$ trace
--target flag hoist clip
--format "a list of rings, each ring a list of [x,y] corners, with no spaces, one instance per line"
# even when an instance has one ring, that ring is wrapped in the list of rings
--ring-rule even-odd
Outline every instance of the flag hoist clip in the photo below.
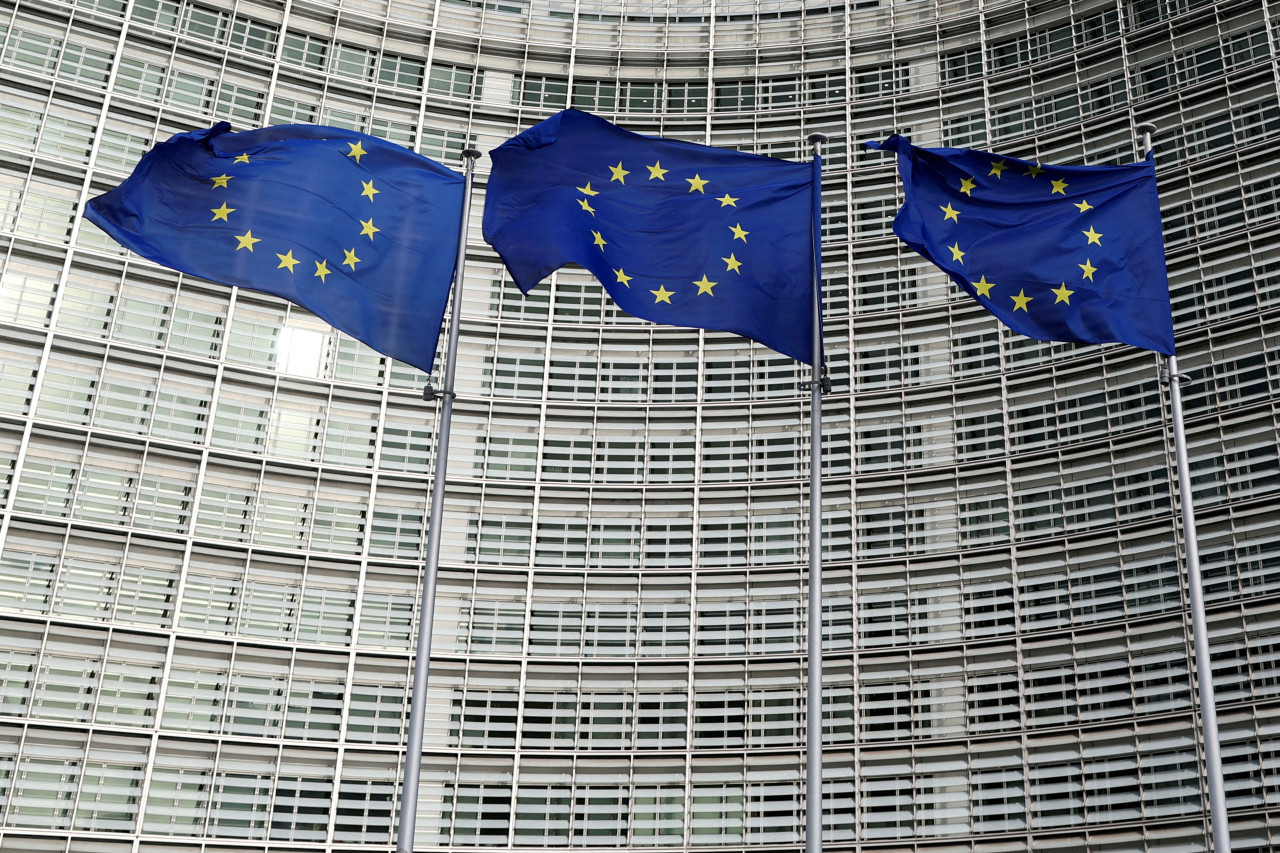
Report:
[[[820,369],[819,375],[813,382],[809,383],[811,387],[816,384],[821,394],[827,394],[832,392],[833,388],[832,382],[828,372],[827,366],[823,364]]]
[[[433,401],[447,397],[452,399],[456,398],[456,394],[452,392],[438,390],[431,384],[429,383],[424,386],[422,394],[422,399],[426,401]]]
[[[1173,378],[1180,382],[1186,383],[1191,381],[1191,375],[1182,372],[1178,372],[1171,375],[1167,361],[1162,360],[1159,364],[1159,380],[1162,385],[1168,385]]]

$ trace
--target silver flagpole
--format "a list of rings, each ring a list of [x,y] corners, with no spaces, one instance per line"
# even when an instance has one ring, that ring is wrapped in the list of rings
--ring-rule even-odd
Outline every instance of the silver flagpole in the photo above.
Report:
[[[811,429],[808,618],[807,712],[806,771],[806,853],[821,853],[823,803],[822,770],[822,695],[823,673],[822,644],[821,489],[821,397],[826,381],[822,358],[820,279],[819,275],[821,164],[821,144],[827,141],[825,134],[813,133],[808,136],[814,155],[814,245],[812,313],[813,332],[813,370],[811,386]]]
[[[462,289],[465,269],[465,256],[475,163],[480,156],[479,150],[468,149],[463,152],[465,160],[465,178],[461,225],[452,290],[452,313],[445,359],[445,369],[441,397],[440,424],[435,451],[436,456],[427,539],[423,590],[421,598],[408,736],[397,841],[397,853],[411,853],[415,834],[432,632],[440,547],[440,539],[452,411]],[[428,388],[425,396],[430,399],[437,395]]]
[[[1169,389],[1178,470],[1179,492],[1191,609],[1200,709],[1202,724],[1214,853],[1230,853],[1231,849],[1216,705],[1194,510],[1180,384],[1187,377],[1179,373],[1176,356],[1166,356],[1162,379]],[[1136,128],[1143,138],[1144,153],[1149,155],[1152,150],[1151,134],[1157,129],[1153,123],[1142,123]]]

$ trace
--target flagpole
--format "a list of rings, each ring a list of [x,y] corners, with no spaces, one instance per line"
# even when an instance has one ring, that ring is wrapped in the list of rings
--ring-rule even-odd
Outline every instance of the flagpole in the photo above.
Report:
[[[1199,697],[1199,709],[1201,714],[1214,853],[1230,853],[1231,847],[1210,649],[1199,556],[1180,384],[1187,376],[1178,372],[1177,356],[1166,356],[1161,378],[1169,390],[1178,472],[1179,492],[1190,600]],[[1149,156],[1153,150],[1151,137],[1156,128],[1153,123],[1140,123],[1136,129],[1142,134],[1144,153]]]
[[[807,138],[813,147],[814,185],[813,223],[812,352],[810,467],[810,487],[808,621],[806,780],[806,853],[821,853],[823,801],[822,773],[822,696],[823,674],[822,642],[821,489],[821,396],[827,383],[823,361],[821,314],[820,241],[821,144],[828,140],[823,133],[811,133]]]
[[[441,398],[438,434],[435,449],[436,456],[426,548],[424,579],[420,608],[408,735],[397,841],[397,853],[411,853],[415,834],[430,656],[449,442],[454,394],[454,382],[459,334],[461,298],[475,162],[481,156],[478,150],[468,149],[463,152],[465,163],[465,179],[460,231],[452,289],[452,312],[446,352],[442,391],[437,394],[429,387],[423,392],[426,399]]]

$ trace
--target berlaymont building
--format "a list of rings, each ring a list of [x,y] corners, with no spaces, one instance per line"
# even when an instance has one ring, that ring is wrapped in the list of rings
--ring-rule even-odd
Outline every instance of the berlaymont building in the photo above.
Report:
[[[1209,822],[1168,401],[1154,354],[1130,347],[1045,344],[1006,331],[889,231],[902,194],[891,157],[858,146],[898,131],[920,144],[977,147],[1047,163],[1128,163],[1142,155],[1137,123],[1153,122],[1181,367],[1234,849],[1280,849],[1280,322],[1280,6],[1269,0],[808,0],[0,0],[0,852],[203,853],[389,850],[394,846],[430,489],[447,489],[416,831],[418,850],[800,851],[803,841],[810,371],[736,335],[657,326],[621,314],[585,272],[568,268],[524,298],[479,235],[488,158],[480,159],[469,241],[448,483],[431,483],[440,406],[421,397],[429,376],[383,357],[284,301],[183,276],[128,254],[78,215],[88,200],[120,182],[147,149],[174,133],[227,120],[238,130],[285,122],[337,125],[388,138],[460,170],[464,147],[486,150],[568,105],[640,131],[801,161],[810,131],[828,134],[822,192],[825,340],[832,382],[821,420],[824,697],[824,849],[892,853],[1209,851]]]

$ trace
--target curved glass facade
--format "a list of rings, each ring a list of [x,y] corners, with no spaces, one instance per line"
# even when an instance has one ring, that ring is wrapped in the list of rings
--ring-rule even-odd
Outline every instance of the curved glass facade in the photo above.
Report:
[[[974,146],[1048,162],[1124,163],[1137,157],[1135,123],[1154,121],[1166,234],[1214,648],[1229,801],[1237,849],[1269,849],[1280,830],[1280,480],[1276,425],[1280,380],[1280,113],[1275,2],[872,0],[842,5],[761,0],[282,0],[0,0],[0,626],[0,851],[135,853],[389,849],[392,845],[436,422],[419,372],[385,359],[282,301],[190,279],[127,255],[75,213],[169,134],[227,118],[238,128],[285,122],[333,123],[389,138],[458,168],[464,146],[488,149],[563,106],[580,106],[638,131],[800,159],[808,131],[829,134],[823,192],[826,346],[835,387],[823,410],[826,847],[852,851],[1195,851],[1208,849],[1167,405],[1152,354],[1127,348],[1052,345],[1012,336],[895,240],[889,229],[901,195],[891,159],[856,145],[898,130],[920,144]],[[481,160],[471,234],[417,835],[419,848],[801,849],[808,449],[806,369],[735,336],[648,325],[618,313],[582,271],[563,271],[533,296],[521,297],[478,235],[487,160]]]

